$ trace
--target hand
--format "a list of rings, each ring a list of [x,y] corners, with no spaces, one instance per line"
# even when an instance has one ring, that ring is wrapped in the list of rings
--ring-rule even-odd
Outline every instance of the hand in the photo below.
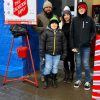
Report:
[[[43,61],[45,61],[45,58],[43,58]]]
[[[60,59],[60,60],[64,61],[65,60],[65,56],[61,56]]]
[[[77,48],[73,48],[72,51],[74,52],[78,52],[78,49]]]

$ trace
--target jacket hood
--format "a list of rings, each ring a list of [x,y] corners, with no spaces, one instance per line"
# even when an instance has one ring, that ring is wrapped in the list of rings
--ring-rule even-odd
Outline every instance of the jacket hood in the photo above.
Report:
[[[83,17],[87,16],[87,12],[88,8],[86,3],[84,2],[79,2],[77,6],[77,12],[78,16]],[[85,13],[81,15],[82,14],[79,14],[78,10],[80,6],[85,6],[86,12]]]

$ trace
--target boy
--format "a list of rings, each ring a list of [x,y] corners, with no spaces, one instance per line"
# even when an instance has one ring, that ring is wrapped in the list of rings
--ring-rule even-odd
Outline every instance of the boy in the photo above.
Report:
[[[59,31],[59,23],[58,19],[55,16],[51,18],[50,21],[50,22],[46,30],[45,30],[41,36],[41,39],[40,44],[41,42],[40,49],[40,54],[43,59],[45,59],[45,65],[44,72],[43,72],[45,80],[44,83],[44,88],[47,88],[48,86],[48,80],[50,76],[51,72],[52,74],[52,83],[54,87],[57,87],[56,76],[57,76],[58,68],[58,64],[60,60],[61,57],[61,55],[63,60],[66,56],[66,44],[65,40],[64,35],[61,31],[60,29]]]
[[[85,80],[84,89],[86,90],[90,90],[90,84],[91,80],[90,73],[90,61],[89,63],[90,55],[90,45],[91,41],[93,38],[95,34],[94,35],[95,31],[95,26],[94,22],[87,14],[87,4],[84,2],[80,2],[77,7],[78,15],[77,17],[73,18],[71,26],[71,38],[70,40],[72,51],[75,52],[76,68],[76,81],[74,85],[75,88],[77,88],[81,85],[82,81],[82,68],[81,70],[82,64],[85,70]]]

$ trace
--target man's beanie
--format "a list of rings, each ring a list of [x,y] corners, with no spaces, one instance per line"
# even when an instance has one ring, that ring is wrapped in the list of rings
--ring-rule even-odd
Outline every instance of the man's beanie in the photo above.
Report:
[[[87,10],[87,4],[84,2],[80,2],[78,5],[78,9],[83,8],[84,8],[86,12]]]
[[[52,9],[52,3],[49,1],[45,1],[43,5],[43,9],[47,7],[51,7]]]
[[[53,16],[50,20],[49,25],[52,23],[57,23],[59,26],[59,21],[57,17],[55,16]]]

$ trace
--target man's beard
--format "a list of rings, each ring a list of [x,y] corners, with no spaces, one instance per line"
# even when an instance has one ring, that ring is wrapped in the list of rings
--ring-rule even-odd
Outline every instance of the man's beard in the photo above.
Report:
[[[45,14],[48,19],[49,17],[49,19],[53,17],[53,12],[50,12],[48,13],[44,11]]]

